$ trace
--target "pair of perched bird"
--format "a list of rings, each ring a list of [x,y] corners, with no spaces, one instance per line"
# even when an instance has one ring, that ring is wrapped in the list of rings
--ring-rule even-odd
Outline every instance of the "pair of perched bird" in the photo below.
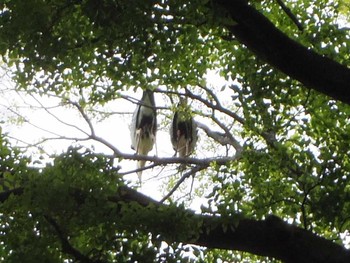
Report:
[[[131,139],[132,143],[131,148],[135,150],[137,155],[147,155],[149,151],[151,151],[155,142],[157,127],[157,117],[155,105],[154,94],[152,90],[144,90],[143,95],[134,112],[130,128],[131,134]],[[181,157],[189,156],[194,150],[197,139],[197,130],[196,125],[189,111],[189,107],[186,103],[185,99],[180,98],[180,102],[173,115],[170,131],[171,142],[176,155],[177,153]],[[144,168],[146,161],[144,160],[139,160],[137,165],[138,169]],[[142,169],[138,172],[139,178],[141,177]]]

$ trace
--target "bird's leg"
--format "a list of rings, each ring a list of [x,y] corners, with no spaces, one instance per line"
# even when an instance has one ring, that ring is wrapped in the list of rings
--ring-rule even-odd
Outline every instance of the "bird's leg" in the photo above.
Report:
[[[153,138],[155,146],[156,156],[158,156],[158,152],[157,143],[156,136],[153,136]]]
[[[139,155],[139,150],[141,138],[142,130],[142,128],[141,128],[136,131],[136,151],[135,155]],[[142,185],[142,171],[138,171],[137,173],[139,181],[140,188]],[[138,161],[137,162],[137,167],[138,169],[143,167],[142,162],[145,162],[141,160],[140,160]]]
[[[186,150],[185,155],[188,156],[189,154],[189,147],[190,141],[188,140],[186,140]]]
[[[139,154],[139,149],[141,138],[142,129],[141,128],[137,130],[136,133],[136,154]]]
[[[141,175],[143,174],[138,173],[139,185],[140,189],[142,186],[142,176]]]
[[[177,135],[176,138],[177,144],[174,156],[175,158],[176,156],[179,151],[179,146],[181,133],[180,130],[177,130],[176,135]]]

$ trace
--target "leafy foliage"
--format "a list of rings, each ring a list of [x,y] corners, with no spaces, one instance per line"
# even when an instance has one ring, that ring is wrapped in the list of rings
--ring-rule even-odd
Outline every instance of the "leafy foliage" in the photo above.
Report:
[[[37,94],[54,93],[67,101],[77,90],[85,92],[78,109],[84,113],[85,106],[94,107],[120,98],[121,91],[139,87],[160,86],[156,91],[172,99],[177,95],[187,96],[195,116],[210,124],[210,130],[201,125],[202,144],[200,149],[215,159],[208,160],[204,158],[189,163],[186,171],[180,169],[177,176],[192,175],[206,183],[202,189],[196,189],[207,204],[202,206],[202,214],[224,218],[239,214],[237,221],[241,218],[263,219],[273,214],[327,238],[340,241],[340,234],[349,230],[350,162],[349,141],[350,127],[348,106],[309,89],[254,56],[252,52],[238,43],[226,28],[235,24],[213,1],[157,1],[29,0],[25,1],[8,0],[0,2],[0,52],[10,67],[14,65],[13,76],[20,88]],[[194,224],[193,218],[177,202],[158,209],[132,202],[113,202],[114,198],[119,198],[117,189],[126,184],[115,165],[122,158],[133,158],[110,146],[115,155],[111,157],[85,148],[70,148],[64,153],[55,157],[53,162],[40,169],[31,167],[30,160],[9,144],[7,139],[1,134],[0,163],[1,190],[5,193],[21,187],[23,194],[12,194],[1,203],[0,224],[0,259],[9,262],[18,262],[24,258],[29,262],[155,262],[204,261],[209,262],[252,259],[257,257],[229,251],[207,250],[178,243],[198,238],[200,226]],[[251,4],[287,35],[307,47],[344,64],[349,64],[349,32],[343,26],[346,20],[347,1],[284,1],[305,27],[301,33],[274,1],[251,1]],[[204,80],[209,70],[214,70],[226,81],[223,86],[209,85]],[[89,139],[99,140],[92,131]],[[155,165],[168,165],[156,159]],[[274,260],[258,258],[259,263]],[[170,114],[164,112],[164,124]],[[166,109],[173,107],[165,102]]]

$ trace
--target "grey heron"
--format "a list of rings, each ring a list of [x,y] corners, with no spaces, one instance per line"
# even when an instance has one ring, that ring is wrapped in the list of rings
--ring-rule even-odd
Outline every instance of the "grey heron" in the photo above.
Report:
[[[131,148],[136,151],[136,155],[147,155],[152,149],[155,142],[156,133],[157,127],[156,110],[155,105],[154,94],[152,90],[145,89],[143,93],[142,97],[135,110],[132,118],[132,122],[130,126],[131,138]],[[144,168],[146,161],[144,160],[138,160],[137,163],[137,168],[140,169]],[[137,173],[141,184],[141,180],[142,170],[139,170]]]
[[[191,113],[190,108],[187,104],[185,99],[180,98],[180,102],[174,113],[170,129],[170,134],[172,146],[175,151],[175,156],[178,152],[179,157],[186,157],[190,155],[194,151],[198,137],[197,130],[197,126],[193,118]]]

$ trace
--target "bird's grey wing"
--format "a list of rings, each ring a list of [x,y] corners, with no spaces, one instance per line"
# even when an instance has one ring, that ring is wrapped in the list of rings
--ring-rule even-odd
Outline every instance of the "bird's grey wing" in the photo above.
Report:
[[[132,121],[130,127],[131,144],[131,148],[134,150],[136,150],[137,146],[137,131],[139,127],[139,119],[140,109],[140,105],[137,105],[137,106],[133,114]]]

